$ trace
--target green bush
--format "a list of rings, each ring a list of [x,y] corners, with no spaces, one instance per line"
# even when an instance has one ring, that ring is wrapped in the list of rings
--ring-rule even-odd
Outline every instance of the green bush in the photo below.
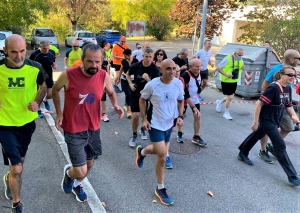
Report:
[[[152,36],[156,38],[156,39],[160,41],[164,40],[168,37],[169,37],[173,29],[172,28],[172,23],[169,17],[156,16],[152,16],[147,23],[147,30],[148,30],[147,34]]]

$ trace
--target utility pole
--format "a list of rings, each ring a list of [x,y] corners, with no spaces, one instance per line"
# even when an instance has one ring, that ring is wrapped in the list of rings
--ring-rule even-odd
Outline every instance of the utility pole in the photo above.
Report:
[[[208,0],[203,0],[203,5],[202,18],[201,27],[200,38],[200,42],[199,49],[202,49],[203,47],[205,32],[206,20],[207,10],[208,4]]]
[[[199,14],[199,10],[197,7],[197,12],[195,26],[194,35],[193,44],[192,55],[194,55],[195,42],[197,29],[198,25],[198,18]]]

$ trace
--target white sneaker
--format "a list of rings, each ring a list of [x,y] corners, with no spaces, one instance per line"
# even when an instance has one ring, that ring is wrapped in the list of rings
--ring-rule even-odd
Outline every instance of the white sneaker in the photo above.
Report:
[[[216,110],[217,112],[221,112],[222,108],[222,105],[223,101],[221,100],[216,100]]]
[[[233,119],[230,114],[229,112],[225,112],[223,116],[224,118],[228,120],[232,120]]]

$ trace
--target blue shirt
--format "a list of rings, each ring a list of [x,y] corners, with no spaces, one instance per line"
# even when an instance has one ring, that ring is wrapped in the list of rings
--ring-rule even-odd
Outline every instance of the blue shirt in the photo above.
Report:
[[[283,67],[283,64],[279,64],[275,66],[270,69],[265,78],[265,81],[269,82],[267,83],[272,83],[274,81],[274,77],[273,77],[275,73],[280,71]]]

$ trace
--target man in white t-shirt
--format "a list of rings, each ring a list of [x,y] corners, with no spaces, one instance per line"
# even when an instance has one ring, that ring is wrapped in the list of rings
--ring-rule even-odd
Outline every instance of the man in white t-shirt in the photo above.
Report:
[[[135,49],[132,53],[132,57],[136,57],[134,58],[138,59],[139,62],[143,60],[143,57],[145,49],[150,48],[151,48],[150,44],[149,42],[145,42],[143,48],[141,48],[141,46],[138,42],[136,45],[136,51]]]
[[[157,186],[155,190],[155,194],[164,205],[171,205],[175,202],[167,195],[164,185],[164,173],[167,151],[167,143],[169,143],[173,125],[173,120],[178,117],[177,121],[181,126],[183,123],[184,92],[181,81],[175,77],[176,67],[175,63],[171,59],[167,59],[162,62],[161,70],[162,76],[153,79],[152,81],[148,82],[142,91],[139,103],[143,120],[142,127],[146,130],[148,130],[150,141],[153,143],[144,148],[140,144],[136,149],[136,165],[141,169],[143,165],[143,161],[147,154],[157,154],[156,170]],[[150,100],[151,105],[147,112],[147,118],[146,115],[146,100]]]
[[[208,64],[214,67],[214,63],[213,65],[211,62],[212,51],[210,50],[212,46],[211,40],[205,40],[204,43],[203,49],[201,49],[195,53],[193,57],[191,58],[197,58],[201,60],[202,64],[200,71],[201,78],[202,80],[201,84],[202,90],[203,91],[207,84],[209,74],[208,71],[208,67],[207,69]],[[202,102],[203,98],[201,96],[199,97]]]

